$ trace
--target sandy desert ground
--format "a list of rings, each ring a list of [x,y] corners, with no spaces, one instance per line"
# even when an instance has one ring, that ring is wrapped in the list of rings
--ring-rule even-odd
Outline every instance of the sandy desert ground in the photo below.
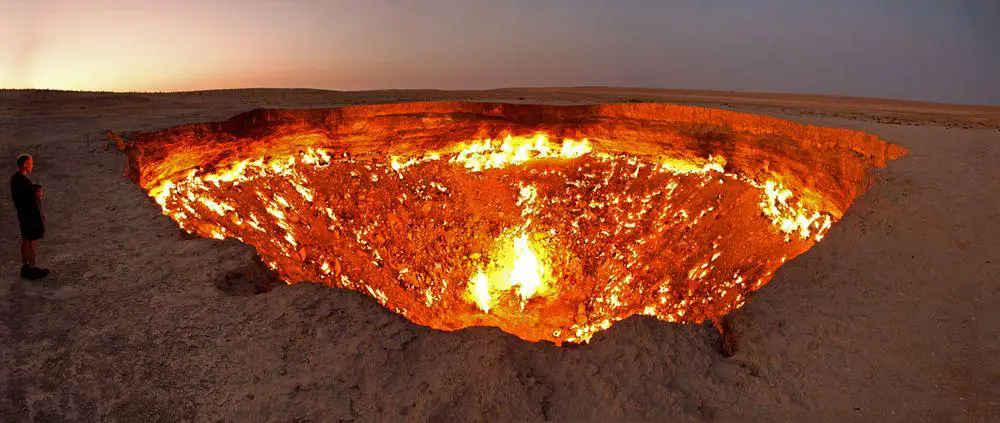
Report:
[[[0,264],[0,421],[399,421],[563,420],[1000,422],[1000,107],[964,106],[858,98],[641,89],[586,88],[580,89],[511,89],[475,92],[411,91],[341,92],[310,90],[250,90],[157,94],[114,94],[0,90],[0,154],[12,174],[16,155],[27,151],[37,156],[36,178],[44,185],[48,232],[40,247],[40,263],[54,270],[50,278],[34,283],[18,279],[17,226],[11,201],[0,201],[0,235],[6,246]],[[741,341],[734,357],[719,354],[720,336],[708,326],[682,326],[637,316],[624,321],[580,347],[566,348],[528,343],[491,327],[445,333],[417,326],[362,295],[311,284],[283,286],[263,295],[248,295],[257,266],[251,249],[231,240],[182,239],[177,228],[137,186],[121,175],[126,158],[104,136],[105,131],[148,131],[185,123],[222,120],[256,107],[326,107],[349,104],[446,99],[557,103],[672,102],[767,114],[806,123],[868,131],[907,148],[910,153],[879,172],[875,187],[858,199],[825,240],[789,263],[731,319]]]

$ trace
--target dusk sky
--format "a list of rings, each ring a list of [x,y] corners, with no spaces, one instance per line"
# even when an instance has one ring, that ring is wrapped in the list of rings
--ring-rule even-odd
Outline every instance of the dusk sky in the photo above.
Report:
[[[1000,104],[1000,0],[763,0],[759,1],[577,0],[368,0],[350,1],[172,0],[166,1],[0,0],[0,88],[168,91],[247,87],[304,87],[349,90],[397,88],[473,89],[536,86],[622,86],[836,94],[966,103]]]

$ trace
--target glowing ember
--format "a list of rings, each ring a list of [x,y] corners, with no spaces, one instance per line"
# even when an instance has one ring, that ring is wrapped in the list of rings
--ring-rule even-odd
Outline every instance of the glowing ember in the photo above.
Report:
[[[445,330],[487,324],[530,340],[580,341],[632,314],[647,314],[667,321],[700,322],[740,307],[751,292],[766,283],[777,268],[824,237],[866,183],[866,170],[901,154],[902,150],[861,133],[801,126],[769,118],[663,105],[561,107],[500,105],[481,103],[428,103],[304,111],[258,111],[215,126],[190,126],[137,137],[120,145],[129,153],[131,174],[180,227],[204,237],[238,239],[257,248],[265,262],[289,282],[314,281],[367,293],[386,307],[418,323]],[[728,141],[719,142],[715,133],[705,141],[685,126],[701,120],[727,123]]]
[[[522,306],[539,291],[544,289],[544,280],[550,277],[545,271],[544,266],[532,247],[526,235],[522,233],[511,240],[505,238],[501,242],[504,248],[496,252],[493,260],[488,267],[492,270],[487,274],[480,268],[469,282],[469,292],[475,303],[481,309],[487,313],[492,308],[493,298],[505,291],[513,291],[516,287],[516,294],[520,297]]]

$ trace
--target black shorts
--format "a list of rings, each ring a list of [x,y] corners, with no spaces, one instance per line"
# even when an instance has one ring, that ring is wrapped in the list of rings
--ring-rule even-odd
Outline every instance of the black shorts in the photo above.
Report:
[[[20,227],[22,239],[31,241],[43,238],[44,234],[44,220],[40,217],[32,217],[34,218],[20,219]]]

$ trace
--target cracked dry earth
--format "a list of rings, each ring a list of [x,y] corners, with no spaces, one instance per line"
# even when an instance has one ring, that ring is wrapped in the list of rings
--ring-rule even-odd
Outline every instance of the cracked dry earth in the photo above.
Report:
[[[217,121],[257,107],[321,107],[384,101],[453,99],[563,103],[622,101],[622,93],[571,90],[464,92],[347,93],[295,90],[247,90],[158,95],[0,91],[0,156],[12,159],[25,150],[37,156],[36,180],[44,185],[49,231],[40,246],[40,261],[55,273],[41,283],[15,279],[17,226],[10,201],[0,202],[0,233],[10,247],[0,262],[0,363],[0,421],[216,421],[543,420],[818,421],[995,421],[1000,418],[1000,250],[1000,110],[866,102],[842,116],[843,98],[833,106],[769,97],[766,105],[746,96],[724,101],[741,111],[772,114],[805,123],[862,130],[908,148],[909,154],[880,171],[873,188],[859,198],[823,241],[785,265],[729,321],[740,342],[733,357],[720,355],[720,338],[710,326],[677,325],[645,317],[627,318],[578,348],[526,342],[491,327],[442,332],[419,326],[382,308],[371,297],[314,284],[279,285],[266,294],[254,295],[269,279],[250,248],[231,240],[185,239],[141,189],[121,175],[126,160],[104,136],[104,131],[148,131],[191,122]],[[644,92],[643,101],[685,102],[720,107],[722,100],[665,92]],[[871,115],[917,116],[907,126],[865,119],[864,111],[878,107]]]

